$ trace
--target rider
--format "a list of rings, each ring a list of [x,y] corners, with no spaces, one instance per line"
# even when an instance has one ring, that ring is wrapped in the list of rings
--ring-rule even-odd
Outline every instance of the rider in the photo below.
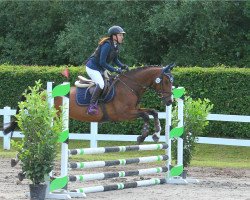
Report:
[[[90,101],[90,104],[87,111],[88,114],[93,115],[98,114],[98,108],[97,103],[98,99],[101,94],[104,87],[104,81],[102,75],[105,70],[109,70],[111,72],[121,73],[123,71],[120,69],[128,69],[127,65],[121,63],[118,58],[119,50],[119,46],[123,41],[123,39],[125,32],[120,26],[113,26],[109,28],[108,33],[108,37],[105,37],[100,40],[98,46],[95,51],[88,59],[86,65],[86,71],[90,78],[95,82],[96,86],[94,92]],[[116,65],[121,68],[115,68],[109,63],[113,63]]]

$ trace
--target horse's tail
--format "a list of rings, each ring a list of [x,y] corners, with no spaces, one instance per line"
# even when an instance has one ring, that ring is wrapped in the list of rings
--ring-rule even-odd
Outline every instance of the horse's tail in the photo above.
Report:
[[[15,116],[14,118],[9,124],[9,125],[3,128],[3,134],[6,135],[10,133],[11,133],[11,138],[12,136],[14,131],[18,126],[17,120]],[[22,94],[20,101],[25,101],[26,99],[27,98],[23,95]],[[20,109],[18,105],[16,112],[17,115],[20,111]]]

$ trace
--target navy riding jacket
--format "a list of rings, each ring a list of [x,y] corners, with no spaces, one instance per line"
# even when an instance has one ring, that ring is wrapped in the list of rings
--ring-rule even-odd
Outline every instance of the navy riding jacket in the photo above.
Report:
[[[108,40],[103,43],[104,44],[99,45],[95,51],[89,58],[86,64],[86,66],[94,70],[97,70],[101,72],[105,71],[106,69],[112,72],[118,71],[110,64],[112,63],[118,66],[118,67],[122,67],[124,65],[119,61],[118,56],[119,51],[118,46],[119,45],[115,46],[114,43],[110,40]]]

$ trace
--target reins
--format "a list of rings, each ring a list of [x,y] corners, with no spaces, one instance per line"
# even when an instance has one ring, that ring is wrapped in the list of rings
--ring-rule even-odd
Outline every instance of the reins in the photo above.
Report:
[[[122,80],[121,81],[120,76],[123,76],[130,80],[132,84],[139,86],[143,89],[151,89],[155,90],[152,87],[153,84],[149,85],[151,86],[146,86],[139,83],[135,80],[124,74],[119,74],[121,75],[116,78],[116,81],[119,81],[127,87],[125,88],[127,88],[132,92],[139,98],[141,97],[139,96],[138,92],[133,89]],[[161,81],[161,88],[159,92],[156,93],[158,94],[160,98],[165,99],[172,95],[172,92],[168,92],[163,90],[163,81]],[[162,80],[163,78],[164,74],[165,75],[169,78],[170,77],[166,74],[162,73],[160,77]],[[163,93],[164,94],[168,94],[168,95],[164,97]]]
[[[170,73],[167,73],[163,71],[162,72],[158,78],[161,80],[160,86],[160,90],[159,91],[155,90],[156,89],[152,87],[154,83],[154,81],[151,85],[147,86],[137,82],[137,81],[133,79],[127,75],[123,73],[116,76],[115,76],[114,80],[112,84],[113,85],[118,81],[122,83],[127,89],[133,93],[140,99],[140,95],[139,92],[134,89],[125,82],[127,81],[123,81],[121,78],[122,76],[126,78],[131,82],[128,82],[134,85],[138,86],[142,89],[152,89],[157,92],[158,96],[164,100],[165,100],[172,95],[172,92],[164,91],[163,86],[163,77],[166,76],[169,80],[171,84],[172,82],[172,77]],[[166,94],[166,96],[163,95]]]
[[[130,80],[133,84],[134,82],[134,85],[140,86],[141,88],[146,89],[150,88],[150,87],[143,85],[139,83],[133,79],[128,76],[124,74],[119,74],[121,75],[117,77],[117,81],[118,79],[120,82],[126,86],[126,88],[127,88],[137,96],[139,100],[140,96],[139,93],[132,88],[128,85],[122,80],[120,78],[120,76],[123,76]]]
[[[139,83],[133,79],[132,79],[128,76],[124,74],[120,74],[123,76],[124,76],[130,80],[134,83],[136,84],[134,85],[137,85],[144,89],[147,89],[149,87],[144,85],[143,85]]]

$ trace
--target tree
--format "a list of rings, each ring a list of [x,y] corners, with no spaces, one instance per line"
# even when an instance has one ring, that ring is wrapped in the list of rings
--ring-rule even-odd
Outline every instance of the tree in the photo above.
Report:
[[[246,2],[210,1],[175,1],[171,2],[165,2],[165,4],[156,7],[157,13],[149,18],[150,25],[149,30],[155,33],[155,37],[169,41],[165,44],[166,50],[164,55],[162,61],[177,60],[178,64],[183,65],[193,65],[210,66],[218,64],[236,65],[246,66],[245,57],[249,55],[247,52],[246,47],[249,41],[246,37],[247,28],[249,23],[247,23],[249,19],[244,15],[243,11],[246,5]]]
[[[198,1],[176,0],[174,1],[22,1],[0,2],[0,21],[1,25],[0,30],[0,63],[8,62],[12,64],[39,65],[61,65],[66,64],[79,65],[83,63],[95,49],[100,38],[106,35],[108,28],[113,25],[121,25],[127,33],[125,37],[125,42],[122,46],[120,57],[122,61],[130,65],[151,64],[165,64],[174,61],[179,65],[191,65],[210,66],[220,64],[248,67],[249,60],[249,1]]]

